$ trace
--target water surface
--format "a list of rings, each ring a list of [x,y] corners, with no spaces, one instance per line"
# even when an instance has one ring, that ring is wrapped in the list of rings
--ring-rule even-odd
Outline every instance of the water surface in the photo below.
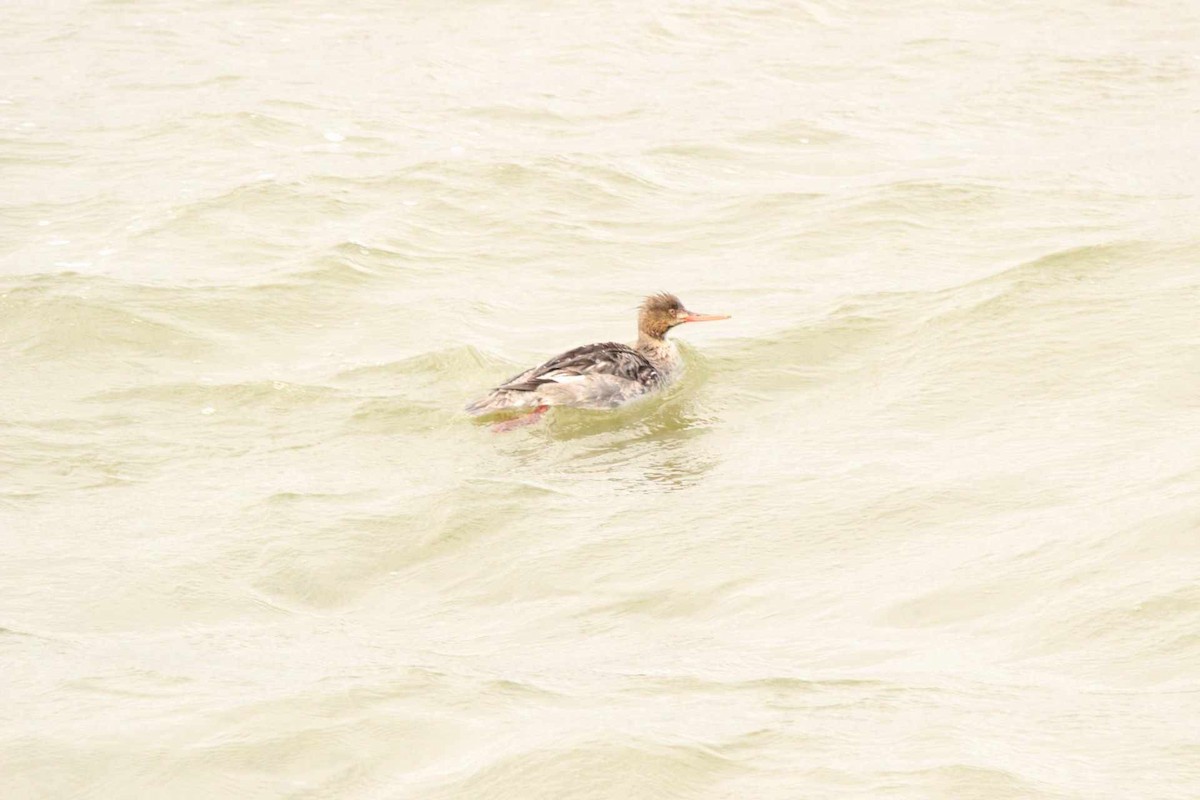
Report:
[[[7,557],[0,596],[1,791],[5,798],[790,798],[1180,798],[1200,796],[1200,328],[1200,160],[1200,10],[1191,2],[615,2],[65,2],[7,4],[0,62],[0,539]],[[732,321],[680,331],[690,372],[667,396],[611,415],[556,411],[540,426],[497,437],[460,408],[496,381],[575,344],[633,337],[633,307],[658,289]]]

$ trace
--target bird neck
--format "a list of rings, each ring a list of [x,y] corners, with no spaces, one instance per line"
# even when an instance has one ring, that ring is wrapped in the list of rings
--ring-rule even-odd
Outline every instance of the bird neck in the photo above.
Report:
[[[673,342],[664,337],[651,335],[644,331],[641,331],[635,348],[650,361],[653,366],[664,372],[670,372],[678,366],[680,360],[677,348]]]
[[[640,324],[638,330],[637,349],[642,350],[651,350],[663,347],[667,344],[666,330],[658,330],[644,324]]]

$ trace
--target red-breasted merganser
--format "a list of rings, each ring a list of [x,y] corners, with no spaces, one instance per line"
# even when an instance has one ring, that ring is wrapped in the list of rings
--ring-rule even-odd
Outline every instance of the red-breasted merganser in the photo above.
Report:
[[[667,339],[668,330],[682,323],[728,319],[728,315],[706,315],[689,312],[675,295],[660,293],[646,298],[639,309],[637,343],[632,347],[612,342],[587,345],[566,352],[536,367],[521,372],[465,408],[471,415],[483,415],[507,410],[526,411],[522,416],[496,426],[498,431],[534,421],[553,405],[593,409],[610,409],[668,385],[682,366],[675,344]]]

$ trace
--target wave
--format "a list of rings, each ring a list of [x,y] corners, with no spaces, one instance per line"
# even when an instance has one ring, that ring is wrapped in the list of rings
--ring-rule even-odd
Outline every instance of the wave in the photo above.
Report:
[[[65,288],[52,287],[47,280],[9,290],[0,300],[0,334],[17,352],[31,358],[80,362],[91,359],[136,356],[151,358],[171,357],[185,359],[198,358],[211,352],[214,344],[207,337],[183,324],[146,310],[137,310],[112,297],[102,298],[72,293]]]
[[[423,796],[435,800],[439,798],[484,797],[497,799],[526,797],[530,786],[537,786],[545,796],[564,799],[577,798],[590,800],[642,798],[653,800],[691,797],[715,787],[719,782],[749,769],[702,745],[674,745],[651,741],[629,741],[623,739],[588,743],[574,747],[538,748],[523,754],[500,758],[462,778],[438,781],[423,790]]]

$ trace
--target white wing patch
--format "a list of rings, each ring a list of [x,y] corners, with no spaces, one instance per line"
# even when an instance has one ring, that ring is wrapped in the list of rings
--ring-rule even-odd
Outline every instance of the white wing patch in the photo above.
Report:
[[[564,374],[542,375],[541,380],[547,380],[562,384],[577,383],[588,380],[588,376],[584,375]]]

